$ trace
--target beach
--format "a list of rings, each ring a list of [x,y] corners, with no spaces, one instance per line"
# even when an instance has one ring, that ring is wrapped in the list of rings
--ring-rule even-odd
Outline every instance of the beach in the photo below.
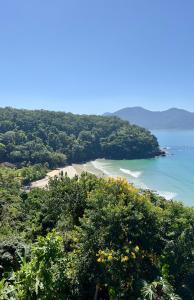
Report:
[[[47,173],[46,177],[43,178],[39,180],[35,181],[31,183],[30,188],[45,188],[48,186],[49,180],[55,177],[58,177],[62,175],[65,176],[65,173],[68,177],[72,178],[77,175],[78,176],[80,176],[82,172],[86,172],[91,173],[97,176],[98,177],[105,177],[106,175],[104,172],[96,168],[92,164],[88,166],[87,164],[71,164],[73,165],[66,166],[62,168],[58,168]]]
[[[164,157],[160,157],[149,159],[123,160],[116,160],[98,159],[82,164],[76,164],[49,172],[46,178],[32,184],[32,187],[45,187],[48,183],[48,177],[58,176],[61,170],[69,176],[79,175],[83,172],[86,172],[94,174],[98,177],[123,177],[140,189],[148,189],[155,192],[166,199],[169,200],[173,199],[182,201],[189,206],[194,206],[194,183],[194,131],[179,131],[160,130],[152,132],[157,137],[162,148],[168,149],[168,154]]]
[[[65,167],[56,169],[51,171],[47,173],[46,177],[45,177],[42,179],[35,181],[31,183],[30,188],[44,188],[48,186],[48,184],[49,180],[55,177],[57,177],[61,175],[61,174],[65,175],[66,173],[68,177],[72,178],[76,175],[78,175],[78,173],[76,169],[72,166],[67,166]]]

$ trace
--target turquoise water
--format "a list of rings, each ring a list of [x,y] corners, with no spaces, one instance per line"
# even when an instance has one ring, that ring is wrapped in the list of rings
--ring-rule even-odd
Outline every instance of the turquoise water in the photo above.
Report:
[[[118,161],[112,160],[99,160],[92,162],[95,167],[98,168],[107,174],[115,176],[125,176],[129,181],[134,183],[137,186],[144,188],[148,188],[156,191],[167,199],[171,199],[174,198],[183,202],[188,205],[193,206],[194,204],[194,131],[154,131],[153,132],[157,137],[161,147],[166,147],[168,154],[166,157],[162,157],[153,159],[133,160],[122,160]]]

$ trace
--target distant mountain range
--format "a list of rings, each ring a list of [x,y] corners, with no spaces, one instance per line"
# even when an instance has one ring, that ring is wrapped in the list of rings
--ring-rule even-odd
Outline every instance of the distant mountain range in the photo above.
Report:
[[[185,129],[189,130],[190,129],[194,129],[194,113],[182,109],[174,108],[169,109],[164,111],[152,111],[145,109],[141,107],[128,107],[117,111],[113,113],[106,113],[103,115],[110,116],[117,116],[124,120],[128,120],[131,124],[135,124],[144,127],[148,129]]]

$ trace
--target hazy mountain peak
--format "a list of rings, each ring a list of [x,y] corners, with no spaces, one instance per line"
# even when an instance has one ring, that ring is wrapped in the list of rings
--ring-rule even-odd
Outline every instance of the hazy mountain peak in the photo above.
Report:
[[[119,110],[113,113],[107,113],[104,115],[114,115],[119,117],[130,122],[131,124],[135,124],[149,129],[194,129],[194,113],[181,109],[174,107],[168,109],[164,111],[151,111],[139,106],[133,107],[127,107]]]

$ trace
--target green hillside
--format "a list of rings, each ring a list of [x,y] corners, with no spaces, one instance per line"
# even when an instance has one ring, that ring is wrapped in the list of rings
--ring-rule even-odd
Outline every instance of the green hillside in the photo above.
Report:
[[[148,131],[137,126],[132,126],[127,122],[114,117],[113,118],[98,116],[76,115],[68,113],[40,110],[30,111],[32,110],[22,110],[10,108],[0,108],[0,162],[7,161],[19,165],[43,163],[48,163],[48,167],[54,167],[74,162],[81,162],[99,158],[122,159],[147,158],[156,156],[160,153],[157,139]]]

